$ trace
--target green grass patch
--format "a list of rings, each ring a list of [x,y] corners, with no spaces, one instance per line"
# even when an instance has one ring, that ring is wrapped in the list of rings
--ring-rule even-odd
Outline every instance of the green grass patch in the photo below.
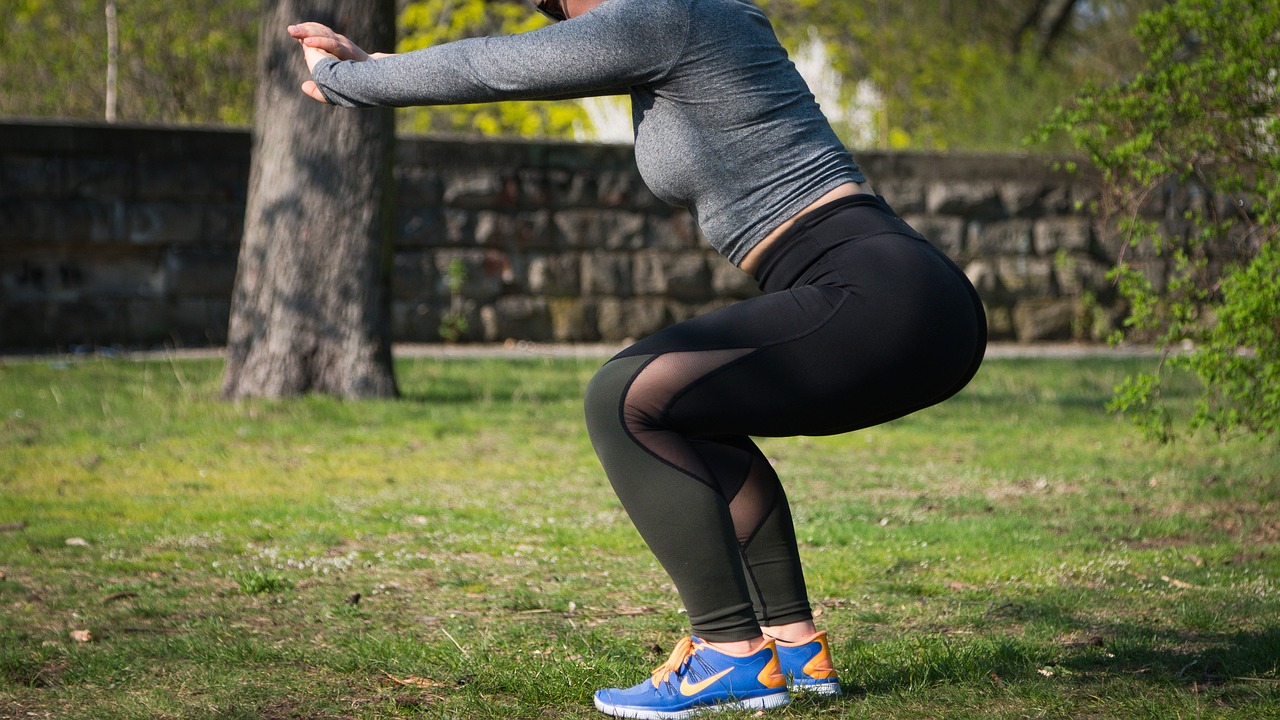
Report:
[[[0,363],[0,718],[595,718],[590,696],[598,686],[635,684],[661,661],[687,626],[673,590],[617,503],[592,453],[582,424],[581,395],[598,359],[404,360],[397,365],[404,400],[350,403],[324,398],[226,403],[217,400],[220,362],[92,360]],[[847,697],[832,702],[800,699],[771,717],[888,717],[1280,718],[1280,457],[1272,442],[1204,437],[1168,447],[1152,445],[1104,408],[1114,384],[1144,360],[990,360],[969,388],[947,403],[890,424],[845,436],[763,440],[789,489],[819,624],[830,630]]]

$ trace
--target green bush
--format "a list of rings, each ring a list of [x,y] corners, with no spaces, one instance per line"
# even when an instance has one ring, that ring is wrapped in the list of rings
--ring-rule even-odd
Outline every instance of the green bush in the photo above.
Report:
[[[1268,0],[1180,0],[1143,16],[1135,32],[1146,59],[1144,68],[1126,83],[1086,91],[1069,107],[1057,111],[1041,137],[1063,130],[1101,173],[1103,192],[1095,207],[1105,231],[1119,235],[1123,249],[1111,274],[1131,311],[1118,337],[1153,341],[1166,352],[1156,370],[1132,376],[1119,386],[1112,407],[1131,414],[1150,435],[1166,440],[1202,428],[1273,435],[1280,429],[1280,251],[1277,247],[1280,201],[1280,6]],[[1173,417],[1161,399],[1162,382],[1176,370],[1191,370],[1204,387],[1197,408],[1187,417]],[[1165,199],[1185,192],[1189,209],[1179,215],[1157,213]]]

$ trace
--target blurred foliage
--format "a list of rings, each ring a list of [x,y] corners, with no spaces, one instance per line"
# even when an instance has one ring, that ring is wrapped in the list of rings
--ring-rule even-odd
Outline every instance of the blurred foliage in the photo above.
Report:
[[[251,123],[259,0],[230,0],[175,3],[158,0],[116,0],[119,50],[117,120],[127,122],[205,123],[244,125]],[[107,53],[106,1],[7,0],[0,18],[0,116],[103,118],[105,109]]]
[[[929,149],[1013,149],[1058,106],[1090,80],[1103,84],[1127,76],[1139,57],[1129,31],[1138,12],[1163,0],[915,0],[850,3],[809,0],[759,0],[773,19],[781,39],[793,53],[816,37],[827,51],[832,66],[846,79],[844,90],[851,101],[860,80],[871,79],[881,99],[874,112],[873,147]],[[199,0],[178,4],[149,0],[117,0],[120,32],[119,120],[126,121],[247,125],[251,121],[258,0]],[[93,118],[103,117],[106,62],[104,0],[13,0],[17,6],[0,19],[0,115]],[[463,37],[528,31],[547,22],[523,0],[399,0],[399,52]],[[464,132],[563,137],[591,121],[576,102],[514,102],[489,105],[401,110],[400,129],[407,132]]]
[[[835,66],[845,78],[869,78],[879,90],[883,102],[875,117],[876,148],[1007,150],[1016,148],[1062,103],[1071,98],[1087,81],[1107,82],[1127,76],[1138,60],[1136,46],[1129,32],[1138,13],[1164,0],[1097,0],[1088,4],[1058,0],[883,0],[843,3],[814,0],[759,0],[770,15],[783,43],[792,49],[805,40],[812,28],[825,43]]]
[[[1169,374],[1189,369],[1203,382],[1203,395],[1184,429],[1242,430],[1271,435],[1280,433],[1280,89],[1280,6],[1272,0],[1179,0],[1142,18],[1135,32],[1146,61],[1130,81],[1088,90],[1054,117],[1044,131],[1066,134],[1100,172],[1104,189],[1095,209],[1106,228],[1118,234],[1125,248],[1112,274],[1131,307],[1123,337],[1153,339],[1170,353],[1157,370],[1133,376],[1117,390],[1114,407],[1132,414],[1151,435],[1169,441],[1182,431],[1182,421],[1172,418],[1161,392]],[[1187,192],[1189,202],[1163,203]],[[1189,208],[1179,216],[1168,209],[1185,205]]]

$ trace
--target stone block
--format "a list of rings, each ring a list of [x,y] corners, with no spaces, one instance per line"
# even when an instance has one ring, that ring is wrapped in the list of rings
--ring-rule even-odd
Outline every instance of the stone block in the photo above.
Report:
[[[40,302],[48,298],[58,282],[56,270],[48,259],[0,256],[0,304],[16,302]]]
[[[447,174],[442,177],[443,183],[442,199],[445,204],[451,207],[470,209],[490,209],[496,207],[515,207],[518,200],[518,183],[516,178],[499,174],[497,170],[481,169],[466,169]]]
[[[1003,340],[1015,337],[1014,326],[1011,307],[992,303],[984,303],[984,308],[987,319],[989,340]]]
[[[149,298],[158,299],[165,296],[169,288],[163,262],[151,257],[118,257],[120,258],[102,259],[85,267],[85,283],[75,291],[82,297],[87,296],[106,299],[125,298]]]
[[[444,184],[437,169],[411,165],[397,165],[394,170],[397,204],[403,207],[438,207],[444,202]]]
[[[530,292],[553,297],[578,295],[581,291],[581,261],[577,255],[565,254],[543,255],[532,258],[528,265],[527,284]]]
[[[0,244],[30,247],[37,245],[67,245],[94,242],[99,244],[127,240],[127,216],[131,210],[124,201],[70,200],[9,200],[0,201]]]
[[[993,261],[986,259],[980,259],[969,262],[964,268],[964,272],[981,297],[985,300],[1000,297],[1003,291],[997,270]]]
[[[650,298],[636,299],[604,298],[597,303],[597,333],[600,340],[606,342],[618,342],[631,341],[647,336],[667,326],[670,322],[665,300]]]
[[[448,286],[456,278],[462,279],[457,293],[460,297],[482,304],[487,304],[494,301],[502,294],[505,283],[503,277],[494,274],[493,262],[488,253],[478,250],[442,250],[434,253],[432,259],[435,271],[435,296],[441,298],[451,297],[454,291]]]
[[[395,245],[399,248],[417,248],[450,245],[444,211],[434,207],[418,207],[398,205],[396,209],[396,218]],[[452,211],[466,219],[470,215],[463,211]]]
[[[710,273],[707,265],[705,253],[698,252],[670,253],[658,251],[647,251],[635,254],[633,263],[634,291],[636,295],[668,295],[674,299],[686,302],[703,302],[714,296]]]
[[[481,311],[481,318],[485,340],[489,342],[500,342],[510,339],[536,341],[549,341],[552,335],[552,324],[547,302],[545,298],[529,296],[507,296],[498,299],[494,304],[483,307]]]
[[[201,238],[204,242],[228,246],[234,248],[239,246],[243,236],[243,225],[245,213],[245,204],[241,203],[221,203],[205,205],[203,209],[203,221]]]
[[[636,203],[636,197],[639,190],[648,191],[635,171],[603,171],[597,174],[597,188],[596,201],[599,206],[604,208],[625,207],[633,207]]]
[[[525,250],[532,249],[546,249],[554,246],[554,235],[551,229],[550,214],[547,210],[511,212],[477,211],[473,238],[480,244]]]
[[[707,245],[690,214],[682,209],[673,212],[652,214],[647,218],[645,247],[666,250],[685,250],[701,248]]]
[[[599,227],[599,240],[595,245],[610,249],[628,249],[637,250],[645,247],[646,236],[645,229],[646,224],[644,215],[636,212],[616,211],[601,212]]]
[[[166,296],[170,284],[164,263],[152,254],[114,254],[90,258],[80,254],[6,259],[0,274],[0,288],[6,301],[20,301],[61,303],[90,302],[99,299],[112,302],[125,298],[148,298],[159,299]]]
[[[551,340],[555,342],[594,342],[600,340],[597,325],[596,305],[580,298],[562,297],[551,297],[546,301],[551,325]]]
[[[27,199],[57,197],[62,195],[63,179],[63,163],[57,157],[32,155],[0,155],[0,199],[18,198]]]
[[[897,214],[904,216],[909,214],[918,216],[927,212],[927,202],[924,184],[915,179],[901,180],[895,180],[890,176],[870,178],[871,184],[874,191],[884,197]]]
[[[137,197],[136,187],[138,180],[133,159],[117,158],[74,157],[63,159],[62,196],[68,197],[101,200],[132,199]]]
[[[632,258],[630,254],[601,251],[597,251],[582,255],[581,266],[581,281],[580,286],[584,295],[591,296],[601,296],[624,297],[630,296],[633,285],[632,274]]]
[[[393,258],[391,277],[391,289],[393,301],[410,303],[429,302],[442,297],[438,294],[442,286],[433,253],[421,251],[396,252]]]
[[[1035,180],[1022,179],[999,183],[998,194],[1005,213],[1012,217],[1038,217],[1046,213],[1044,200],[1048,190],[1044,184]]]
[[[119,195],[146,201],[178,201],[243,200],[246,193],[244,179],[248,172],[248,166],[236,163],[214,162],[195,164],[188,158],[144,158],[132,167],[125,165],[130,171],[127,185],[120,189]],[[74,163],[73,168],[84,166],[86,162],[82,160]]]
[[[968,225],[966,242],[969,255],[975,257],[979,256],[986,257],[997,255],[1029,255],[1034,251],[1033,234],[1033,221],[1026,219],[1012,219],[984,223],[980,221],[973,221]]]
[[[555,213],[554,223],[558,233],[559,242],[569,247],[584,248],[602,248],[612,250],[639,249],[645,246],[645,216],[637,212],[585,210],[563,210]]]
[[[1098,260],[1086,254],[1065,252],[1055,257],[1054,264],[1054,274],[1057,289],[1062,293],[1076,298],[1086,291],[1092,293],[1097,297],[1111,297],[1116,290],[1106,276],[1110,269],[1110,264]]]
[[[179,345],[194,346],[222,345],[226,343],[231,304],[229,300],[202,298],[181,298],[174,301],[169,307],[165,333],[168,339]]]
[[[70,343],[65,339],[76,335],[78,330],[83,328],[72,326],[72,322],[83,322],[85,328],[94,326],[95,322],[105,325],[109,318],[87,307],[71,306],[72,311],[66,322],[62,324],[58,306],[44,300],[29,300],[15,301],[11,299],[0,303],[0,348],[9,351],[44,351],[67,348]],[[86,342],[81,336],[71,342]]]
[[[236,248],[223,246],[171,246],[164,252],[163,261],[164,284],[171,294],[185,297],[216,298],[230,297],[234,287],[237,267],[238,253]]]
[[[633,256],[633,290],[635,294],[645,296],[663,295],[667,290],[667,279],[664,266],[667,260],[666,253],[654,251],[642,251]]]
[[[1059,250],[1075,253],[1088,252],[1091,246],[1092,236],[1092,226],[1090,220],[1083,216],[1067,216],[1063,217],[1049,217],[1036,220],[1033,229],[1033,244],[1036,254],[1044,256],[1052,256]]]
[[[1053,259],[1029,256],[1000,256],[995,259],[995,266],[1000,286],[1007,292],[1020,297],[1029,296],[1051,296],[1055,292]]]
[[[1001,199],[998,187],[991,183],[953,181],[951,182],[929,182],[925,188],[925,212],[934,215],[952,215],[981,220],[996,220],[1004,218],[1008,215]]]
[[[666,258],[663,264],[663,272],[666,278],[666,294],[673,300],[689,303],[705,302],[714,298],[715,294],[707,261],[707,254],[700,253],[684,253]]]
[[[442,316],[441,308],[427,302],[393,301],[391,309],[392,335],[398,342],[427,343],[437,343],[441,341],[440,330]]]
[[[1029,298],[1017,301],[1012,310],[1015,339],[1024,343],[1052,340],[1063,340],[1072,338],[1073,322],[1076,316],[1076,305],[1071,299]]]
[[[127,211],[128,220],[127,241],[137,244],[155,244],[171,242],[198,242],[203,234],[203,208],[189,204],[170,202],[141,202],[131,204]]]

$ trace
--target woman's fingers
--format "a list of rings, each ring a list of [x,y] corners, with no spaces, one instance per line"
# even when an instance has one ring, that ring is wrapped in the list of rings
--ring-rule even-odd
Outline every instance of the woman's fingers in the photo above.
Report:
[[[287,26],[287,30],[290,35],[300,40],[309,37],[335,37],[338,35],[332,29],[320,23],[314,22],[304,22]]]
[[[314,36],[303,38],[301,41],[304,46],[318,49],[335,54],[337,54],[341,46],[338,40],[334,38]]]
[[[349,60],[362,61],[368,59],[368,55],[346,37],[333,31],[327,27],[318,23],[303,23],[288,26],[289,33],[302,44],[304,48],[315,48],[331,54],[340,60]]]

